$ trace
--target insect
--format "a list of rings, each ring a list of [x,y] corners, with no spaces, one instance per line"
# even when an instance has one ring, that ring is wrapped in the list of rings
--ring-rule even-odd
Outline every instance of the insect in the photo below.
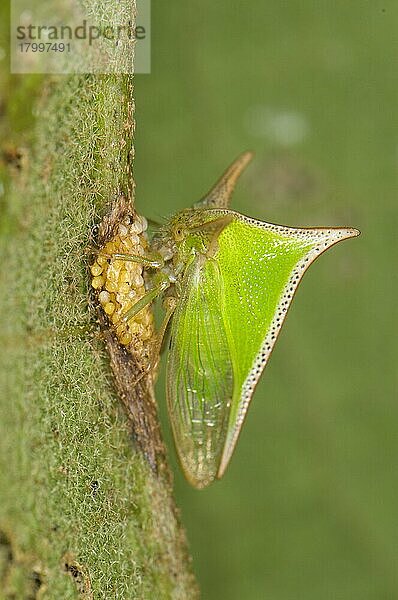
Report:
[[[175,215],[153,235],[150,254],[146,257],[124,256],[125,260],[138,261],[153,272],[150,288],[124,315],[124,322],[133,319],[158,296],[163,296],[166,314],[158,335],[158,349],[169,323],[170,337],[166,371],[166,388],[168,409],[178,456],[186,478],[195,488],[202,488],[224,475],[234,450],[256,385],[270,355],[297,287],[306,269],[319,255],[339,241],[359,235],[359,231],[352,228],[294,228],[266,223],[243,215],[229,209],[229,202],[237,180],[253,155],[247,152],[238,157],[207,195],[199,202]]]

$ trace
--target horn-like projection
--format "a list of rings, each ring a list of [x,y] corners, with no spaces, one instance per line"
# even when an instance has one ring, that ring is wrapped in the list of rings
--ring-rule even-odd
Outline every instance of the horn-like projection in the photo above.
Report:
[[[194,208],[228,208],[233,191],[240,175],[251,160],[253,156],[253,152],[245,152],[238,157],[229,167],[215,185],[206,196],[194,205]]]

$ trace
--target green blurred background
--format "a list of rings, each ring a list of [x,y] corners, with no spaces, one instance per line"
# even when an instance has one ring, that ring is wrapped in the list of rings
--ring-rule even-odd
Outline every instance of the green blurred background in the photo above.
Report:
[[[237,450],[225,478],[203,493],[190,489],[176,468],[176,492],[188,533],[204,600],[287,600],[310,599],[378,600],[398,598],[398,418],[396,364],[397,227],[398,107],[397,59],[398,53],[398,4],[392,1],[252,1],[216,2],[208,0],[169,3],[152,0],[152,74],[136,76],[137,127],[135,168],[138,210],[155,218],[168,215],[199,199],[233,158],[245,149],[255,150],[255,158],[235,192],[233,208],[262,220],[291,225],[350,225],[362,229],[362,237],[339,245],[313,265],[303,281],[269,365],[256,392]],[[164,412],[163,380],[159,381],[158,398]]]

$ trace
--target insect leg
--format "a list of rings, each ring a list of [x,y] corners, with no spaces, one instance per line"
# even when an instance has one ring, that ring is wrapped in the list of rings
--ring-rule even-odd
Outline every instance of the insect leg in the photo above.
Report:
[[[141,297],[122,317],[122,321],[128,321],[135,316],[144,308],[149,304],[171,285],[171,283],[168,277],[164,277],[157,286],[150,290]]]
[[[134,381],[133,385],[136,385],[142,378],[144,376],[151,371],[155,372],[159,361],[160,352],[168,324],[172,316],[177,305],[177,298],[170,296],[164,300],[164,308],[167,310],[160,328],[156,335],[155,341],[150,353],[149,364],[136,380]]]
[[[141,264],[144,266],[142,267],[158,269],[164,266],[164,261],[160,255],[153,256],[153,257],[137,255],[132,255],[120,253],[116,253],[108,256],[116,260],[121,260],[128,261]]]
[[[148,370],[155,370],[157,367],[165,334],[167,329],[168,324],[174,312],[177,305],[177,298],[170,296],[165,299],[165,300],[163,305],[166,311],[166,312],[159,330],[156,334],[156,336],[153,347],[152,346]]]
[[[169,322],[174,312],[177,305],[177,298],[173,296],[168,296],[164,301],[163,305],[166,311],[166,312],[159,330],[157,333],[156,340],[154,348],[154,352],[155,356],[160,354],[162,345],[167,328]]]

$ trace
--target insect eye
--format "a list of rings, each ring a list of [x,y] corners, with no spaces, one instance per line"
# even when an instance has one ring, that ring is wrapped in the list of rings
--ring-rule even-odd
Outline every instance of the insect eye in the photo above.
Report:
[[[178,241],[182,241],[184,237],[185,233],[184,229],[181,227],[177,227],[174,231],[174,236],[177,242]]]

